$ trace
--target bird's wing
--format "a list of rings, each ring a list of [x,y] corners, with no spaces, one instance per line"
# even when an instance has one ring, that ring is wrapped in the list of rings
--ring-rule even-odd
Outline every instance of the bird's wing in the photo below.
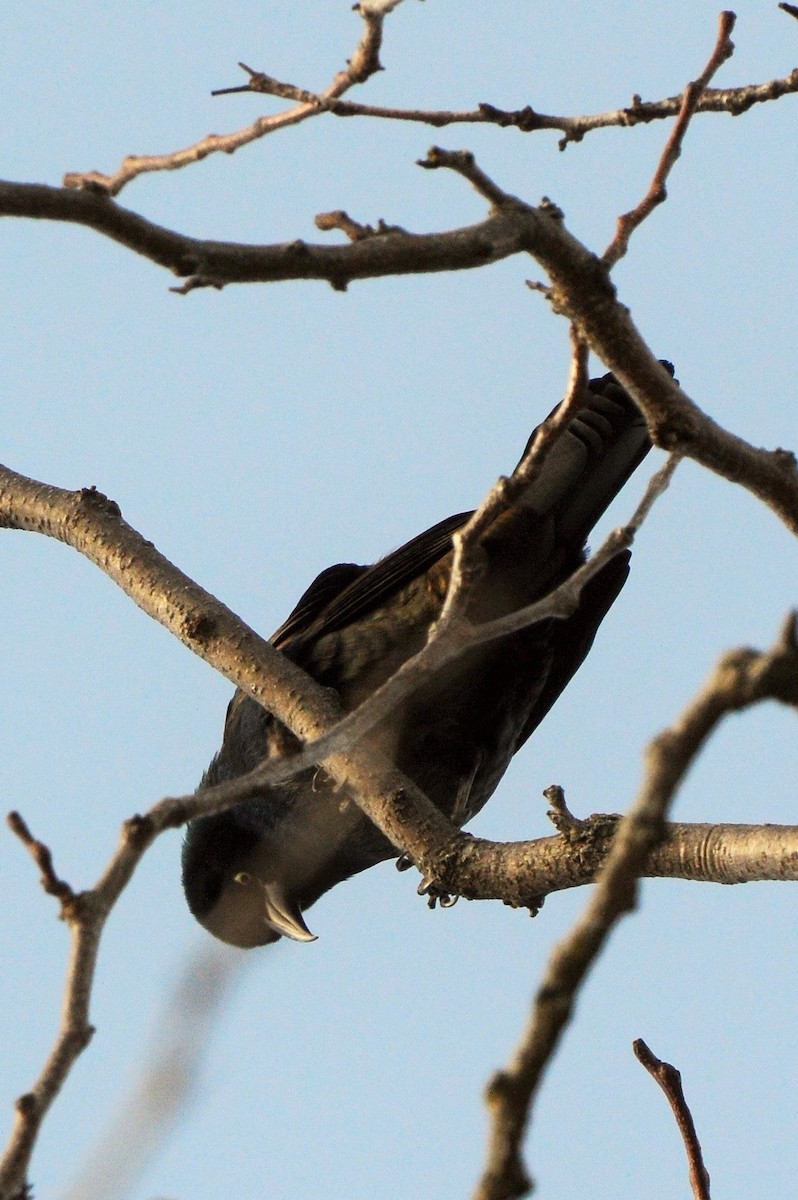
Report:
[[[306,637],[316,640],[355,621],[382,606],[389,598],[414,579],[422,575],[451,549],[453,534],[465,524],[473,513],[465,512],[449,517],[417,536],[370,567],[359,567],[354,564],[340,564],[321,573],[303,596],[290,616],[271,639],[276,646],[290,655],[297,650]]]
[[[302,595],[296,605],[287,618],[274,633],[270,640],[277,648],[281,648],[294,636],[305,632],[330,603],[364,572],[368,571],[369,567],[351,563],[342,563],[331,566],[320,573]]]
[[[543,686],[516,744],[516,751],[521,747],[543,720],[583,662],[590,650],[599,627],[624,585],[628,576],[631,553],[627,550],[616,555],[587,582],[582,591],[576,611],[567,619],[550,621],[547,630],[547,638],[552,652],[551,663]]]
[[[589,382],[584,405],[551,449],[540,473],[530,484],[522,506],[554,518],[558,543],[572,557],[580,552],[590,529],[651,447],[644,419],[626,392],[616,382],[611,374]],[[451,549],[452,535],[468,521],[472,512],[451,515],[369,567],[341,563],[320,574],[270,640],[291,657],[298,657],[305,646],[379,609],[397,592],[424,573]],[[547,579],[545,570],[539,582],[544,591],[554,583],[561,561],[556,555],[551,562],[553,579]],[[497,532],[516,521],[513,510],[497,519]]]

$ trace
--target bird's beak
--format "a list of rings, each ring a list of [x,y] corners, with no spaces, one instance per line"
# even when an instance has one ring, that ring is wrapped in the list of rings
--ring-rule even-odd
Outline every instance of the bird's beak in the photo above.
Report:
[[[265,922],[277,934],[302,942],[314,941],[318,939],[307,927],[298,903],[288,899],[280,886],[271,882],[264,885],[265,909]]]

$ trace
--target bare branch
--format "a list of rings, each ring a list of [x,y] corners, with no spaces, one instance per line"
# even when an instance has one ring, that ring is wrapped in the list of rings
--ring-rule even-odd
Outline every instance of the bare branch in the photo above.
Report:
[[[722,716],[769,697],[798,706],[798,644],[796,640],[796,616],[789,616],[773,647],[767,652],[739,651],[722,659],[711,678],[683,715],[651,744],[646,756],[646,775],[638,798],[619,826],[593,895],[569,934],[554,948],[536,995],[531,1016],[509,1066],[495,1075],[488,1086],[487,1101],[492,1119],[487,1167],[476,1193],[477,1200],[497,1200],[524,1195],[530,1186],[521,1151],[533,1103],[545,1070],[572,1015],[579,990],[618,920],[636,906],[637,882],[666,833],[665,814],[690,763]]]
[[[69,926],[71,947],[64,988],[61,1021],[56,1038],[42,1070],[31,1090],[16,1099],[14,1124],[0,1163],[0,1198],[12,1200],[22,1196],[30,1161],[45,1115],[60,1092],[77,1058],[91,1041],[94,1031],[89,1014],[98,951],[106,920],[142,856],[159,830],[150,818],[133,817],[123,825],[119,846],[99,881],[90,891],[75,893],[65,884],[70,900],[62,903],[62,917]],[[201,1047],[203,1025],[200,1020],[190,1035],[184,1029],[181,1038],[174,1027],[160,1048],[160,1066],[165,1070],[168,1057],[172,1072],[170,1103],[178,1103],[191,1082],[193,1064]],[[138,1108],[140,1142],[154,1137],[150,1109],[164,1099],[149,1076],[149,1092],[138,1099],[143,1103],[145,1098],[151,1108]],[[218,999],[223,978],[205,980],[208,986],[202,996],[194,989],[194,1017],[207,1016],[200,1001],[204,999],[211,1006]],[[18,816],[11,827],[24,826],[26,845],[29,839],[38,850],[34,856],[39,863],[41,852],[51,862],[50,850],[32,838]],[[167,1115],[161,1103],[160,1117]],[[45,883],[45,891],[53,890]]]
[[[67,173],[63,180],[64,187],[70,189],[86,189],[112,197],[117,195],[127,183],[144,173],[179,169],[202,160],[212,154],[222,152],[230,154],[270,133],[299,123],[324,111],[325,101],[339,97],[356,84],[364,83],[372,74],[382,69],[379,60],[384,18],[401,0],[379,4],[374,0],[370,3],[362,3],[354,6],[365,22],[361,37],[345,70],[338,72],[328,88],[310,102],[303,100],[287,112],[261,117],[245,128],[223,135],[211,134],[189,146],[171,153],[127,156],[114,174],[109,175],[96,171]]]
[[[5,486],[0,502],[0,524],[36,530],[64,540],[94,561],[152,616],[174,632],[189,647],[266,706],[307,742],[331,731],[339,714],[329,695],[171,564],[120,519],[117,508],[94,493],[70,493],[35,484],[5,470],[0,477]],[[497,854],[496,846],[457,834],[439,811],[405,779],[358,751],[348,768],[339,758],[355,738],[359,720],[369,727],[373,714],[366,711],[339,723],[340,741],[318,741],[309,752],[313,762],[324,758],[326,770],[358,796],[368,815],[397,846],[409,852],[416,863],[450,889],[476,898],[501,897],[522,906],[530,895],[554,888],[573,886],[590,878],[590,871],[573,876],[570,867],[562,872],[548,861],[548,853],[529,859],[530,843],[518,843]],[[151,833],[245,798],[260,787],[296,770],[305,760],[301,757],[266,765],[248,779],[205,791],[196,797],[179,797],[157,804],[145,821]],[[627,530],[618,532],[581,571],[595,570],[600,555],[614,553],[626,543],[666,477],[660,474]],[[508,619],[513,626],[552,614],[561,597]],[[479,636],[507,633],[507,618],[479,630]],[[433,641],[427,666],[436,662],[436,645]],[[377,711],[386,698],[377,692],[373,701]],[[584,576],[570,582],[576,588],[584,584]]]
[[[484,569],[484,557],[480,548],[480,541],[492,522],[505,509],[532,483],[544,465],[548,451],[584,402],[587,379],[587,351],[572,326],[571,335],[573,351],[567,390],[562,402],[541,425],[523,457],[510,478],[502,477],[491,490],[465,526],[453,536],[454,550],[448,591],[434,633],[436,639],[442,636],[451,622],[456,621],[463,610],[465,599]]]
[[[177,635],[183,643],[265,706],[308,745],[294,756],[267,762],[241,779],[203,790],[201,796],[163,800],[146,818],[150,836],[203,812],[210,812],[253,795],[265,785],[275,783],[321,761],[340,785],[349,787],[370,818],[398,848],[408,853],[429,876],[432,859],[454,838],[461,836],[437,808],[406,778],[369,751],[351,749],[378,721],[414,690],[420,680],[473,645],[502,636],[547,617],[567,616],[575,608],[584,585],[612,556],[630,544],[654,498],[663,492],[675,464],[675,459],[654,475],[641,505],[629,525],[611,535],[603,547],[563,585],[537,604],[482,626],[449,622],[445,636],[434,637],[356,712],[340,719],[340,710],[329,694],[173,565],[123,521],[117,505],[92,489],[71,493],[26,479],[0,467],[0,525],[42,533],[66,542],[101,568],[146,612]],[[499,481],[498,494],[504,495],[506,481]]]
[[[38,1078],[30,1090],[16,1099],[13,1125],[5,1152],[0,1160],[0,1196],[9,1200],[22,1196],[30,1159],[45,1116],[64,1083],[76,1059],[91,1040],[94,1030],[89,1021],[89,1003],[101,929],[108,911],[95,903],[92,895],[75,893],[52,873],[50,850],[33,838],[19,816],[12,813],[11,825],[30,849],[43,872],[43,887],[51,893],[56,883],[61,894],[61,915],[70,928],[71,946],[59,1028],[55,1041]]]
[[[570,143],[578,143],[589,133],[597,129],[613,127],[629,128],[679,116],[683,103],[683,94],[653,101],[644,101],[636,95],[629,106],[599,113],[572,116],[541,113],[529,105],[513,110],[506,110],[487,102],[481,102],[473,110],[436,110],[383,106],[338,99],[325,99],[323,95],[253,70],[241,62],[240,66],[252,76],[247,84],[214,90],[213,95],[249,92],[269,94],[303,103],[316,105],[318,109],[339,117],[361,117],[424,124],[437,129],[460,124],[475,125],[488,124],[503,128],[514,128],[525,134],[546,130],[561,131],[564,135],[559,142],[559,149],[564,151]],[[725,113],[737,117],[757,104],[771,102],[798,91],[798,68],[784,77],[760,83],[722,89],[706,89],[696,103],[695,113]]]
[[[774,511],[793,533],[798,534],[798,466],[793,452],[779,448],[773,452],[755,448],[719,426],[686,395],[650,351],[633,322],[628,308],[618,302],[607,268],[565,228],[560,211],[548,201],[534,210],[501,190],[479,169],[468,152],[450,152],[434,147],[425,166],[449,168],[468,178],[504,217],[516,213],[521,220],[529,219],[527,250],[549,274],[552,286],[543,289],[554,310],[568,317],[579,335],[622,382],[646,415],[653,440],[661,448],[687,456],[720,475],[747,488]]]
[[[417,160],[417,165],[428,170],[446,168],[455,171],[470,182],[479,195],[488,201],[494,212],[518,207],[521,203],[517,198],[506,192],[477,165],[474,155],[469,150],[451,151],[432,145],[424,159]]]
[[[633,1050],[637,1058],[662,1089],[672,1109],[687,1155],[691,1187],[695,1200],[710,1200],[710,1176],[704,1164],[702,1152],[692,1116],[682,1089],[680,1072],[670,1064],[657,1058],[642,1039],[637,1039],[633,1044]]]
[[[66,173],[62,182],[65,187],[97,191],[116,197],[127,184],[144,173],[181,169],[217,153],[231,153],[265,136],[324,113],[345,117],[357,116],[422,123],[439,128],[454,124],[490,124],[500,127],[514,127],[526,133],[549,129],[563,132],[560,149],[580,140],[591,130],[615,126],[628,127],[677,116],[685,103],[682,95],[644,103],[637,95],[630,106],[602,113],[574,116],[542,114],[528,105],[510,112],[483,101],[472,111],[410,109],[362,104],[340,98],[355,85],[365,83],[374,73],[382,69],[379,58],[385,16],[402,0],[389,5],[354,5],[365,21],[362,36],[346,69],[338,73],[328,87],[319,93],[278,79],[239,62],[239,66],[250,76],[246,84],[214,89],[213,96],[246,92],[269,95],[294,102],[294,107],[284,112],[261,116],[244,128],[224,134],[210,134],[185,148],[161,154],[127,155],[113,175],[95,171]],[[783,78],[726,89],[703,89],[694,104],[694,112],[725,112],[738,116],[756,104],[769,102],[798,91],[798,69]]]
[[[101,194],[39,185],[0,181],[0,215],[62,221],[89,227],[189,281],[180,291],[189,291],[199,286],[221,287],[230,283],[278,282],[292,279],[323,280],[343,291],[352,280],[405,274],[450,271],[481,267],[525,250],[526,230],[514,212],[504,212],[475,225],[441,233],[417,235],[400,231],[398,226],[385,226],[377,235],[341,246],[315,245],[299,240],[271,245],[254,245],[198,239],[158,226]]]
[[[549,203],[534,209],[504,192],[477,167],[472,154],[433,149],[425,166],[446,166],[465,176],[490,201],[494,212],[481,224],[441,234],[414,235],[397,232],[368,236],[339,247],[315,247],[301,241],[266,248],[198,241],[155,226],[104,197],[35,185],[0,184],[0,214],[37,216],[89,225],[191,279],[185,288],[234,281],[273,281],[291,278],[323,278],[343,289],[351,279],[403,273],[461,269],[483,265],[523,250],[532,255],[551,277],[546,293],[555,310],[567,316],[585,342],[600,356],[645,412],[655,445],[690,457],[729,480],[741,484],[769,506],[793,532],[798,533],[798,471],[793,453],[781,449],[770,452],[755,448],[717,425],[686,396],[649,351],[625,307],[618,302],[605,266],[564,227],[560,212]]]
[[[7,815],[7,824],[12,831],[23,843],[41,872],[41,884],[45,892],[58,898],[62,907],[62,915],[66,916],[69,906],[75,901],[75,894],[69,884],[58,877],[55,871],[51,851],[44,843],[34,838],[22,816],[17,812],[13,811]]]
[[[71,493],[35,484],[6,470],[1,475],[0,524],[35,530],[66,541],[97,564],[143,608],[199,655],[277,715],[307,743],[331,731],[339,714],[329,695],[226,609],[179,571],[120,519],[117,508],[94,492]],[[409,852],[415,862],[449,889],[476,898],[501,897],[523,906],[532,894],[585,882],[602,859],[604,844],[586,871],[556,865],[556,838],[530,858],[530,842],[502,848],[458,834],[440,812],[408,781],[360,749],[343,760],[344,750],[356,739],[361,719],[369,728],[373,713],[346,718],[339,726],[341,741],[317,741],[309,752],[313,762],[323,758],[326,770],[357,797],[367,813],[396,846]],[[296,770],[306,759],[299,757],[268,765],[246,780],[206,790],[194,797],[179,797],[159,802],[137,826],[138,837],[145,840],[200,813],[213,811],[247,797],[263,785]],[[112,874],[112,886],[121,888],[132,870],[139,843],[127,841]],[[615,535],[627,541],[664,479],[661,474],[627,530]],[[510,622],[530,621],[553,613],[546,601]],[[786,878],[780,846],[776,846],[767,868]],[[610,541],[581,571],[588,572],[601,554],[617,552],[619,543]],[[485,628],[492,637],[507,631],[506,620]],[[376,692],[374,702],[378,713],[385,698]],[[436,662],[434,641],[427,665]]]
[[[682,145],[690,122],[701,97],[714,74],[733,55],[734,47],[730,36],[736,20],[735,13],[725,11],[720,14],[716,44],[702,74],[685,88],[679,116],[667,141],[646,195],[634,209],[618,217],[615,237],[602,256],[604,262],[610,269],[627,253],[629,241],[633,233],[658,205],[664,202],[667,196],[666,181],[681,152]]]
[[[329,731],[340,715],[340,708],[331,695],[223,605],[172,564],[121,518],[118,506],[93,489],[71,492],[35,482],[0,466],[0,527],[23,529],[57,538],[80,552],[108,575],[140,608],[177,636],[186,646],[271,711],[303,741],[312,741]],[[426,860],[429,848],[448,841],[454,831],[450,823],[415,785],[373,753],[359,750],[325,759],[325,771],[356,796],[372,796],[377,803],[369,815],[393,843],[410,852],[416,861]],[[203,810],[200,801],[188,809],[184,798],[163,802],[144,820],[150,838],[165,828],[176,826]],[[406,837],[402,831],[413,812],[417,836]]]
[[[568,617],[578,604],[583,587],[619,552],[629,547],[655,499],[665,490],[678,460],[674,456],[651,478],[641,503],[628,525],[611,533],[601,548],[562,585],[538,602],[493,621],[475,625],[459,617],[459,607],[477,573],[473,565],[484,529],[538,473],[549,449],[571,415],[571,408],[546,422],[511,479],[501,479],[465,527],[455,556],[455,584],[426,646],[407,662],[358,709],[344,716],[328,697],[315,715],[324,725],[312,727],[296,709],[296,696],[316,684],[185,576],[122,520],[117,506],[93,490],[71,493],[36,483],[0,467],[0,486],[6,476],[7,490],[0,498],[0,523],[58,537],[85,554],[127,592],[144,610],[168,627],[189,647],[256,698],[308,743],[291,757],[268,760],[244,777],[204,790],[201,798],[172,798],[157,816],[158,829],[248,798],[334,756],[347,753],[381,720],[417,689],[427,676],[473,647],[517,631],[543,619]],[[456,831],[426,799],[399,776],[394,780],[406,797],[405,821],[412,819],[418,837],[408,840],[406,828],[386,828],[392,792],[373,802],[360,795],[368,815],[402,851],[410,852],[419,866]],[[261,659],[253,674],[241,672],[241,631],[247,639],[248,654]],[[571,407],[583,394],[575,386],[582,373],[578,369],[569,386]],[[423,860],[410,848],[413,841],[425,848]],[[436,836],[428,840],[432,815]],[[256,684],[266,672],[266,688]]]

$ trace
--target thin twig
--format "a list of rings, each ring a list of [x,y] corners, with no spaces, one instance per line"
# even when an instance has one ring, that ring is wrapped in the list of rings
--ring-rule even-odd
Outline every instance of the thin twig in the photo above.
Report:
[[[628,127],[678,115],[684,97],[672,97],[644,103],[637,95],[630,106],[606,112],[576,116],[561,116],[539,113],[528,105],[512,112],[484,102],[471,111],[408,109],[355,103],[340,97],[381,69],[379,55],[384,17],[402,0],[368,9],[365,4],[355,5],[365,24],[361,39],[345,70],[338,73],[328,87],[319,93],[277,79],[242,63],[238,65],[250,75],[246,84],[213,90],[212,95],[248,92],[271,95],[294,102],[294,106],[285,112],[263,115],[245,127],[225,134],[210,134],[181,149],[159,154],[127,155],[112,175],[96,171],[66,173],[63,181],[64,187],[94,190],[115,197],[131,181],[144,173],[181,169],[217,153],[230,154],[270,134],[326,113],[341,117],[365,117],[423,123],[437,128],[453,124],[490,124],[500,127],[513,127],[524,133],[557,129],[564,134],[558,145],[562,151],[570,142],[579,142],[591,130],[613,126]],[[696,102],[695,112],[725,112],[736,116],[757,104],[772,101],[798,90],[798,69],[783,78],[729,89],[707,89]],[[790,12],[790,5],[779,6]]]
[[[66,173],[62,186],[71,189],[88,189],[113,198],[131,181],[144,173],[179,169],[200,161],[215,153],[231,154],[242,147],[278,130],[293,126],[324,111],[324,101],[337,98],[381,69],[379,58],[384,18],[402,0],[395,0],[392,4],[355,4],[364,22],[361,37],[345,69],[337,73],[331,84],[317,97],[302,101],[286,112],[261,117],[246,127],[223,135],[211,134],[187,147],[166,154],[129,155],[124,159],[115,173],[109,175],[96,171]]]
[[[429,149],[425,158],[417,160],[417,166],[427,170],[432,170],[444,168],[454,171],[470,182],[479,195],[486,199],[495,212],[522,204],[518,199],[505,191],[478,166],[474,154],[467,150],[451,151],[435,145]]]
[[[44,890],[58,895],[61,900],[61,914],[69,928],[71,943],[59,1029],[43,1067],[32,1088],[17,1098],[12,1128],[5,1151],[0,1162],[0,1199],[15,1200],[24,1194],[29,1163],[45,1116],[61,1089],[75,1061],[91,1040],[94,1030],[89,1020],[89,1006],[101,930],[110,908],[89,894],[75,895],[69,886],[56,878],[51,866],[52,859],[49,849],[33,837],[18,814],[12,814],[9,824],[32,852],[35,860],[42,870]]]
[[[680,154],[686,131],[710,80],[724,62],[733,55],[734,47],[730,36],[736,20],[735,13],[725,11],[720,14],[716,44],[702,74],[685,88],[679,114],[664,148],[647,193],[636,207],[618,218],[615,236],[601,258],[610,270],[627,252],[630,238],[634,232],[659,204],[663,203],[667,196],[666,181]]]
[[[566,392],[563,400],[536,430],[511,478],[503,477],[495,484],[466,525],[453,536],[453,558],[447,594],[438,620],[431,634],[441,637],[449,624],[458,620],[462,613],[468,594],[485,568],[485,557],[480,546],[481,539],[491,524],[534,480],[543,468],[549,450],[585,402],[588,352],[572,325],[571,330],[572,356]]]
[[[513,110],[506,110],[484,101],[471,110],[437,110],[374,105],[341,99],[328,99],[303,87],[280,81],[240,63],[241,68],[251,73],[249,82],[242,85],[216,89],[212,92],[214,96],[249,92],[267,94],[316,106],[318,110],[342,118],[356,117],[423,124],[439,129],[452,125],[492,125],[502,128],[513,128],[522,133],[532,133],[548,130],[564,133],[557,146],[564,151],[569,144],[581,142],[586,134],[598,129],[613,127],[629,128],[679,116],[683,103],[683,94],[646,102],[636,95],[629,106],[597,113],[572,116],[542,113],[529,105]],[[736,116],[761,103],[770,102],[798,91],[798,68],[784,77],[761,83],[722,89],[707,88],[696,103],[695,113],[725,113]],[[791,6],[779,5],[788,12]]]
[[[702,1151],[692,1115],[683,1092],[680,1073],[678,1069],[654,1055],[643,1039],[636,1039],[633,1043],[633,1050],[637,1058],[664,1092],[673,1112],[679,1132],[683,1141],[688,1162],[689,1174],[694,1200],[710,1200],[710,1176],[704,1163]]]
[[[344,210],[336,210],[318,214],[313,221],[319,230],[326,231],[337,229],[344,233],[352,242],[361,241],[368,238],[383,237],[392,234],[408,235],[408,231],[402,227],[394,224],[389,224],[380,218],[375,226],[358,222],[353,219]]]
[[[54,869],[52,854],[47,846],[32,835],[25,821],[17,811],[11,811],[7,817],[7,824],[12,831],[23,843],[41,872],[41,884],[45,892],[59,899],[62,907],[62,915],[66,915],[66,911],[75,899],[75,894],[69,884],[59,878]]]

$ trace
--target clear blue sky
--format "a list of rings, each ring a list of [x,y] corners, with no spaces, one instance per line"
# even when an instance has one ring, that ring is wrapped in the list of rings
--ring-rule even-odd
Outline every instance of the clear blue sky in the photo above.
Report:
[[[337,559],[370,561],[441,517],[470,505],[516,460],[530,430],[562,393],[568,365],[567,328],[525,284],[536,264],[519,258],[480,272],[353,284],[345,296],[314,282],[170,295],[171,276],[87,230],[5,221],[2,237],[3,460],[15,469],[69,488],[97,484],[163,552],[265,634],[278,625],[315,573]],[[483,1083],[513,1048],[546,956],[586,900],[586,893],[551,897],[537,921],[494,902],[431,913],[390,863],[333,891],[311,914],[318,942],[252,952],[216,1026],[192,1106],[131,1196],[373,1198],[469,1194],[484,1158]],[[787,885],[721,887],[649,881],[640,911],[620,927],[590,983],[540,1099],[528,1152],[541,1196],[686,1196],[685,1164],[669,1112],[629,1048],[637,1035],[681,1068],[718,1195],[789,1194],[796,1178],[795,890]],[[3,809],[19,808],[75,888],[96,880],[126,816],[194,785],[218,744],[230,686],[155,625],[75,552],[30,534],[1,536]],[[644,743],[680,710],[725,647],[767,643],[798,596],[795,541],[751,496],[686,464],[635,548],[633,575],[586,665],[473,827],[485,836],[514,839],[548,834],[542,788],[558,781],[576,813],[623,810],[635,795]],[[280,107],[265,97],[210,98],[210,89],[240,81],[236,61],[321,89],[352,51],[360,26],[348,0],[112,5],[79,1],[15,6],[2,17],[3,176],[57,184],[65,170],[113,169],[125,153],[167,151]],[[739,117],[698,117],[669,185],[670,200],[639,232],[615,279],[655,352],[673,359],[686,390],[719,421],[757,444],[796,446],[796,98]],[[245,241],[321,240],[312,217],[333,207],[421,231],[478,221],[485,207],[459,178],[413,166],[431,143],[470,148],[501,185],[533,202],[547,194],[564,209],[571,230],[598,251],[645,188],[669,126],[599,132],[559,154],[556,135],[336,120],[329,116],[181,172],[141,178],[120,202],[187,234]],[[480,101],[578,114],[674,93],[701,70],[715,37],[716,8],[690,0],[654,5],[407,0],[387,22],[382,73],[359,94],[372,102],[469,107]],[[93,1013],[98,1032],[54,1110],[32,1167],[38,1196],[61,1196],[146,1054],[147,1038],[168,988],[204,937],[182,902],[177,832],[150,852],[107,928]],[[56,1028],[68,939],[18,842],[0,831],[0,1080],[5,1124],[15,1096],[32,1083]],[[794,822],[798,772],[794,718],[770,705],[728,721],[690,776],[674,810],[677,819]],[[717,80],[725,86],[787,74],[798,57],[798,25],[769,4],[741,4],[734,57]],[[645,483],[641,473],[616,504],[609,521],[629,515]]]

